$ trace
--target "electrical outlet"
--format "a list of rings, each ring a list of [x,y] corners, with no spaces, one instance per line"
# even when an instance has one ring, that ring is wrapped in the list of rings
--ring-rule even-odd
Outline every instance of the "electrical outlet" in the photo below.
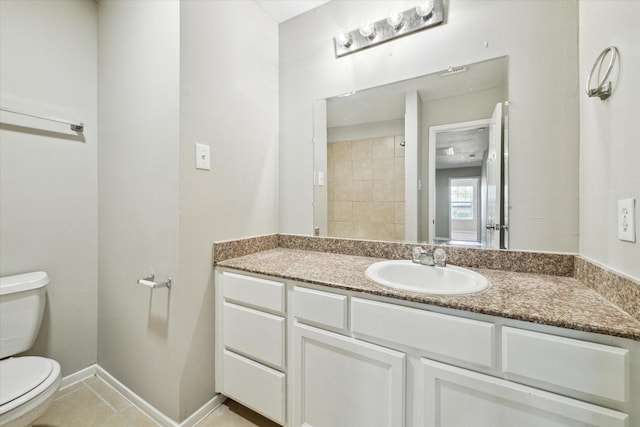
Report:
[[[211,169],[210,162],[210,146],[203,144],[195,143],[195,157],[196,169],[209,170]]]
[[[635,243],[636,239],[635,232],[635,199],[618,200],[618,236],[619,240],[631,242]]]

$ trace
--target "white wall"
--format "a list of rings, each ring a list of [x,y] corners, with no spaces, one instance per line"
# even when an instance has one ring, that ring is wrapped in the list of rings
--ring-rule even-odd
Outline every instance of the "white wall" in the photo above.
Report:
[[[277,232],[278,46],[278,27],[255,2],[217,1],[213,2],[179,1],[127,2],[101,0],[99,8],[100,132],[101,145],[100,158],[100,293],[99,364],[134,391],[175,421],[183,420],[214,396],[214,314],[211,251],[213,241]],[[136,279],[153,269],[159,281],[172,276],[173,289],[151,291],[135,284]],[[196,142],[211,146],[212,170],[206,171],[194,169]],[[236,32],[240,20],[249,31]]]
[[[580,250],[580,254],[640,280],[640,172],[640,139],[637,127],[638,121],[638,103],[640,91],[640,24],[640,1],[585,1],[579,2],[580,46]],[[619,65],[614,71],[612,96],[603,102],[598,98],[588,98],[583,91],[593,62],[603,49],[613,45],[620,51]],[[624,242],[617,239],[617,200],[635,197],[636,203],[636,243]]]
[[[80,134],[70,131],[69,126],[2,113],[0,123],[0,270],[2,276],[40,270],[46,271],[50,278],[44,318],[38,339],[29,353],[54,358],[60,362],[63,375],[69,375],[96,362],[97,294],[97,144],[96,93],[96,6],[94,2],[62,1],[3,1],[0,5],[0,102],[3,107],[11,107],[30,113],[57,117],[84,122],[85,130]]]
[[[173,333],[180,348],[177,355],[179,360],[181,401],[181,418],[187,416],[212,397],[214,381],[213,269],[211,259],[212,242],[220,240],[275,233],[278,225],[278,61],[278,27],[255,2],[219,1],[185,1],[181,3],[180,114],[180,206],[180,266],[181,288],[175,288],[176,296],[180,296],[180,312],[176,313]],[[196,142],[210,145],[212,154],[212,170],[206,171],[194,169],[194,146]],[[241,20],[244,31],[238,31],[237,25]],[[232,33],[233,43],[228,42]]]
[[[331,2],[280,25],[280,232],[312,234],[312,181],[311,106],[313,100],[427,74],[453,66],[509,55],[510,136],[511,204],[511,248],[576,252],[578,247],[578,151],[577,2],[570,0],[537,1],[459,0],[449,2],[446,24],[338,59],[334,57],[332,39],[339,30],[355,28],[366,18],[379,19],[395,8],[411,8],[415,1]]]
[[[98,28],[99,112],[99,299],[98,361],[101,366],[132,390],[171,418],[178,419],[180,412],[180,390],[181,358],[186,350],[182,348],[181,334],[190,334],[189,330],[177,331],[173,329],[181,311],[196,309],[181,305],[180,295],[184,292],[185,284],[179,276],[179,74],[179,1],[127,2],[99,1]],[[154,271],[158,280],[174,278],[174,290],[152,290],[136,284],[136,280]]]

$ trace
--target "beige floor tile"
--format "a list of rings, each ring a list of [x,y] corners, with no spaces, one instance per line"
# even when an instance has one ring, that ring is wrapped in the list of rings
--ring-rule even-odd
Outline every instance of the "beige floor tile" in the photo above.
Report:
[[[49,409],[43,416],[34,423],[32,427],[158,427],[158,424],[129,402],[118,392],[99,378],[93,377],[89,379],[61,390]],[[270,420],[231,400],[227,400],[223,405],[199,423],[197,427],[277,427],[278,425]],[[127,402],[125,407],[122,402]]]
[[[95,375],[92,376],[82,381],[84,384],[89,385],[96,383],[102,382],[102,380],[98,377]]]
[[[95,426],[98,427],[130,427],[130,426],[120,415],[116,415],[112,417],[97,425]]]
[[[71,385],[65,388],[58,391],[55,396],[54,400],[57,400],[84,387],[84,383],[80,382]]]
[[[197,424],[197,427],[279,427],[279,425],[272,421],[256,413],[232,400],[228,399],[218,408],[214,412]]]
[[[101,379],[99,379],[86,384],[94,391],[112,407],[118,412],[120,412],[132,405],[127,399],[126,399],[117,391]]]
[[[117,413],[111,408],[92,391],[87,387],[83,386],[77,390],[59,399],[54,401],[48,411],[39,419],[34,423],[34,427],[82,427],[98,425]]]
[[[141,427],[158,427],[158,424],[138,409],[137,407],[131,406],[119,414],[130,426]]]

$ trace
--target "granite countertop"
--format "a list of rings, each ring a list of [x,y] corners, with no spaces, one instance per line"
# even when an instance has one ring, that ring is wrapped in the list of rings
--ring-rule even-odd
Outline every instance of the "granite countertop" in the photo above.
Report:
[[[218,266],[336,288],[478,313],[583,331],[622,337],[640,341],[640,321],[631,316],[602,296],[573,277],[567,277],[477,268],[469,268],[489,278],[491,285],[487,290],[476,294],[444,296],[422,294],[390,288],[379,284],[367,278],[364,272],[369,265],[383,259],[377,258],[278,247],[218,262]]]

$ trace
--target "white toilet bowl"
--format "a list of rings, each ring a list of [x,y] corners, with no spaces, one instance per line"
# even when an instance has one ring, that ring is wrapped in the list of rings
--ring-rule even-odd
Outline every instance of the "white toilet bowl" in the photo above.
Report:
[[[41,325],[45,303],[45,287],[49,281],[47,274],[43,272],[35,272],[0,278],[0,427],[28,427],[48,409],[61,382],[61,368],[58,362],[47,358],[33,356],[11,357],[26,351],[33,345]]]
[[[48,409],[61,383],[61,371],[60,366],[56,361],[42,357],[24,356],[0,360],[0,410],[0,427],[22,427],[29,426]]]

